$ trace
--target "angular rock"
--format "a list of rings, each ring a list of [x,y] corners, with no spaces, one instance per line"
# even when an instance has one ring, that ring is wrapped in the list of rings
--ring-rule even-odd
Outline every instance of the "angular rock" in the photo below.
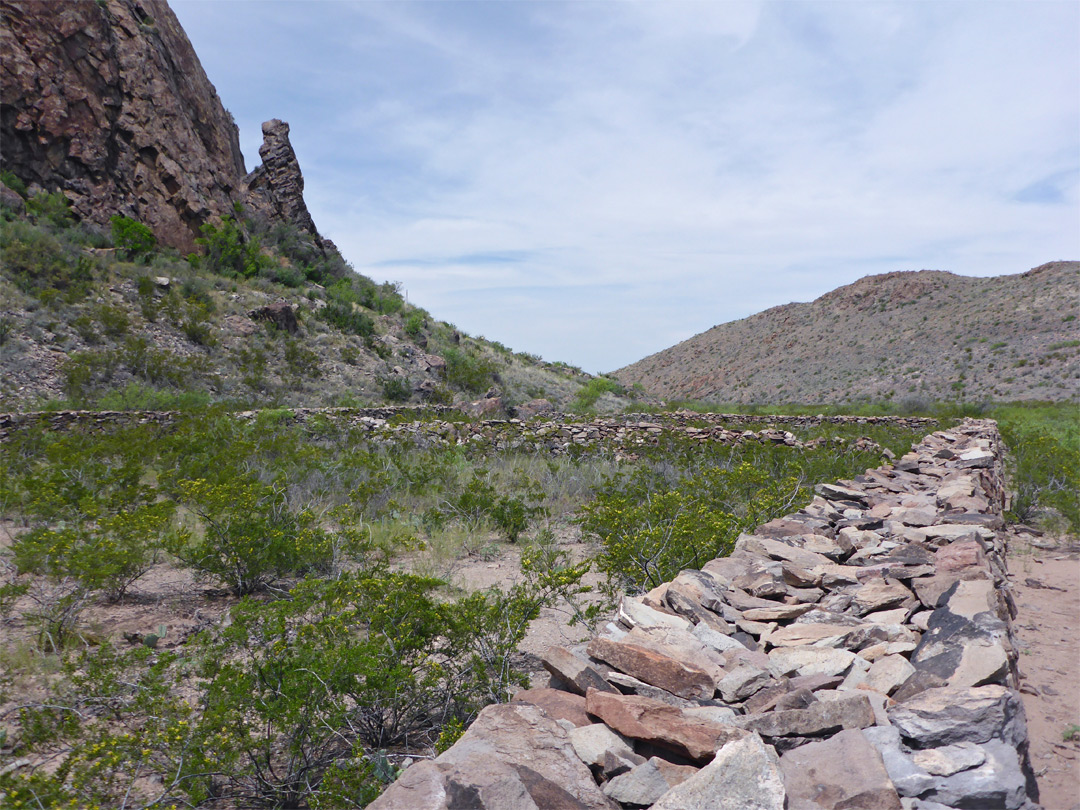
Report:
[[[542,658],[543,667],[576,694],[583,696],[590,687],[605,691],[617,692],[618,690],[605,680],[602,674],[587,662],[563,647],[551,646]]]
[[[810,645],[817,647],[838,647],[843,645],[844,639],[852,632],[853,627],[849,625],[839,625],[824,623],[796,623],[778,629],[769,634],[768,643],[775,647],[799,647]]]
[[[841,649],[809,647],[774,648],[768,655],[774,670],[778,675],[842,675],[848,670],[856,657],[855,653]]]
[[[634,597],[624,596],[621,601],[618,613],[618,618],[630,627],[639,627],[643,628],[662,627],[689,631],[692,625],[688,620],[682,617],[650,608]]]
[[[464,807],[474,810],[532,810],[557,807],[569,810],[617,810],[617,806],[599,790],[589,770],[573,752],[567,733],[535,706],[519,704],[499,704],[486,707],[461,738],[434,761],[425,761],[412,766],[378,798],[368,806],[368,810],[447,810]]]
[[[711,762],[690,778],[668,791],[652,806],[652,810],[785,810],[786,794],[778,757],[772,748],[764,744],[760,737],[752,734],[726,743],[718,752]]]
[[[837,484],[832,484],[822,483],[814,487],[815,491],[824,498],[832,502],[843,501],[853,502],[866,505],[868,498],[866,492]]]
[[[714,695],[716,682],[710,672],[684,663],[671,656],[638,644],[595,638],[588,645],[588,654],[631,676],[683,698],[709,699]]]
[[[827,740],[809,743],[783,755],[779,761],[789,799],[788,810],[902,810],[902,805],[880,755],[860,730],[844,730]]]
[[[623,775],[617,776],[603,786],[603,791],[607,796],[624,805],[647,807],[655,803],[664,793],[697,773],[698,769],[692,766],[681,766],[666,761],[658,757],[653,757]]]
[[[794,619],[807,612],[812,608],[813,604],[795,604],[791,605],[779,605],[767,608],[752,608],[743,612],[743,619],[751,621],[771,622]]]
[[[832,733],[842,729],[860,729],[875,725],[875,717],[872,705],[866,695],[860,694],[831,701],[818,701],[803,709],[792,709],[739,717],[732,721],[741,727],[768,737],[797,736],[815,736]]]
[[[902,655],[888,655],[877,660],[872,664],[866,674],[865,685],[871,689],[885,695],[889,695],[903,685],[912,674],[916,671],[914,666]]]
[[[865,738],[875,747],[882,759],[891,781],[900,797],[911,797],[920,796],[933,786],[935,780],[933,776],[917,766],[913,761],[909,753],[903,748],[899,730],[891,726],[876,726],[862,730]]]
[[[585,726],[574,728],[568,732],[574,751],[585,764],[599,767],[603,763],[605,754],[610,753],[624,757],[635,757],[631,743],[602,723],[596,723]]]
[[[959,743],[954,745],[944,746],[940,748],[916,751],[911,754],[912,761],[919,767],[931,775],[940,776],[950,776],[961,771],[977,767],[983,764],[987,758],[984,750],[973,743]]]
[[[872,580],[855,591],[853,595],[853,605],[860,615],[890,609],[900,606],[909,601],[914,602],[914,594],[898,582],[881,578]]]
[[[743,644],[729,635],[718,631],[711,626],[703,622],[694,627],[692,635],[708,647],[719,652],[735,649],[746,649]]]
[[[997,737],[1016,746],[1026,741],[1026,720],[1019,693],[995,684],[980,687],[961,689],[943,687],[928,689],[888,709],[889,720],[912,746],[918,748],[929,748],[963,742],[984,743]]]
[[[979,753],[983,755],[984,762],[973,768],[962,769],[950,775],[937,777],[930,789],[924,792],[923,798],[948,806],[977,808],[984,810],[1028,810],[1039,797],[1033,774],[1014,746],[998,741],[991,741],[978,747]],[[915,756],[929,752],[918,752]]]
[[[740,729],[689,716],[680,710],[667,704],[641,697],[618,695],[591,690],[587,695],[587,711],[621,734],[634,739],[653,743],[700,763],[710,760],[722,744],[743,737],[746,733]]]
[[[610,683],[617,686],[619,693],[624,694],[637,695],[668,704],[680,708],[690,708],[700,706],[697,702],[678,697],[664,690],[646,683],[623,673],[612,671],[606,676]]]
[[[541,687],[525,690],[520,690],[513,696],[512,703],[530,704],[539,707],[554,720],[566,720],[579,727],[588,725],[592,723],[585,711],[585,701],[583,697],[560,690]]]
[[[832,561],[823,555],[775,539],[748,534],[741,534],[736,543],[736,549],[776,560],[785,561],[809,569],[819,565],[827,564]],[[830,542],[828,537],[823,539]]]
[[[773,678],[770,672],[748,664],[743,664],[736,667],[720,680],[717,686],[724,701],[728,703],[734,703],[743,701],[771,683]]]

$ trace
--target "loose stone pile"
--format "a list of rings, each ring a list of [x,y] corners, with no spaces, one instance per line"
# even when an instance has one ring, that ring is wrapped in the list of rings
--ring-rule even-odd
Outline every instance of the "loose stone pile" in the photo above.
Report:
[[[809,506],[741,537],[733,554],[686,572],[642,597],[623,599],[616,619],[588,643],[574,649],[552,648],[543,659],[551,684],[519,693],[511,704],[489,706],[454,746],[434,760],[415,763],[368,810],[548,810],[552,808],[651,808],[658,810],[942,810],[957,808],[1032,810],[1037,807],[1009,622],[1016,614],[1005,576],[1001,513],[1005,505],[1000,439],[994,422],[969,420],[957,428],[932,434],[895,464],[834,485],[821,485]]]

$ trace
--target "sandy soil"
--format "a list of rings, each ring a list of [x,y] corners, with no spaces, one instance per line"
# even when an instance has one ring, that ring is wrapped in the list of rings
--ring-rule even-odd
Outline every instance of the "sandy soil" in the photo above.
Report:
[[[1031,741],[1030,754],[1039,785],[1041,803],[1048,810],[1080,810],[1080,545],[1076,540],[1021,537],[1013,538],[1009,562],[1010,575],[1019,611],[1014,628],[1018,648],[1023,697]],[[1078,739],[1063,739],[1071,726],[1076,729]]]

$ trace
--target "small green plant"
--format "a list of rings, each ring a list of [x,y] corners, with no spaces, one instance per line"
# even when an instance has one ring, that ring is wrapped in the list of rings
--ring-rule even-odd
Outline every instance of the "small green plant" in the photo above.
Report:
[[[123,216],[113,216],[110,220],[113,241],[122,258],[133,261],[145,258],[156,249],[156,238],[150,228],[136,220]]]
[[[0,181],[9,188],[19,194],[22,198],[26,198],[28,193],[26,184],[9,170],[0,170]]]
[[[1070,724],[1063,730],[1063,741],[1067,742],[1071,742],[1080,740],[1080,724]]]
[[[404,328],[407,335],[415,339],[421,335],[426,322],[424,315],[420,312],[411,312],[405,321]]]

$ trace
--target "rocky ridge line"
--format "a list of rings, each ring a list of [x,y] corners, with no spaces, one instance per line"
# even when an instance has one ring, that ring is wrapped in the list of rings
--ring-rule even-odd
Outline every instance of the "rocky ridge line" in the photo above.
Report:
[[[818,496],[807,507],[740,537],[732,556],[712,560],[699,571],[687,571],[640,598],[623,598],[617,618],[587,644],[573,649],[553,647],[543,659],[551,684],[519,693],[510,704],[488,706],[455,745],[437,758],[413,764],[368,810],[534,810],[548,807],[674,810],[950,810],[962,808],[1037,810],[1038,793],[1028,758],[1028,742],[1010,623],[1016,614],[1005,571],[1003,448],[995,422],[968,419],[956,428],[933,433],[894,464],[833,485],[818,485]]]

